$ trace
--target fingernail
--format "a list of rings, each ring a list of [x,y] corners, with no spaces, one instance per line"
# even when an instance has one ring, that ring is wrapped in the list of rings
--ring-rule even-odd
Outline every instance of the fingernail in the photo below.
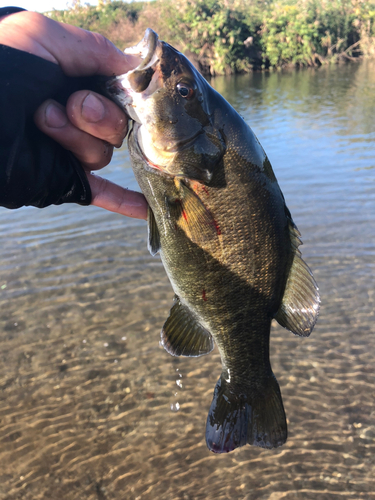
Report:
[[[66,114],[58,107],[52,103],[47,106],[45,113],[45,121],[47,126],[53,128],[62,128],[67,124],[68,120]]]
[[[93,94],[89,93],[82,103],[82,117],[88,122],[94,123],[99,121],[104,118],[105,113],[105,109],[103,103]]]

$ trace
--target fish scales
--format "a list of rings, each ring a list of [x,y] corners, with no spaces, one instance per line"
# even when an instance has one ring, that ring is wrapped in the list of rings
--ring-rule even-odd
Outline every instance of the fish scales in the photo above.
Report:
[[[127,74],[112,80],[108,86],[109,95],[126,109],[133,121],[133,127],[128,140],[134,174],[149,204],[149,247],[152,254],[159,253],[175,293],[174,304],[161,332],[162,345],[173,355],[197,356],[209,353],[216,342],[221,356],[222,373],[216,386],[206,425],[206,441],[209,449],[217,453],[227,452],[247,443],[267,448],[279,447],[287,438],[286,419],[279,387],[272,371],[269,356],[269,338],[272,318],[276,318],[281,325],[299,335],[308,336],[316,322],[320,301],[318,289],[310,270],[301,258],[299,232],[294,224],[265,152],[249,127],[237,113],[203,78],[183,55],[158,38],[152,30],[147,30],[144,40],[129,52],[141,58],[139,66]]]

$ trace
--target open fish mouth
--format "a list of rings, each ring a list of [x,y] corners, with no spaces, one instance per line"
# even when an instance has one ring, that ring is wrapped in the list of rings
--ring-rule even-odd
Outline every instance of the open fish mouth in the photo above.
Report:
[[[159,84],[148,89],[155,72],[156,68],[161,52],[161,46],[158,36],[152,29],[148,28],[145,33],[144,38],[135,46],[125,49],[124,53],[129,57],[133,69],[122,75],[110,79],[107,83],[107,91],[118,104],[126,108],[127,112],[134,121],[140,122],[139,118],[132,110],[134,98],[134,93],[138,94],[145,93],[143,97],[146,98],[154,92],[161,85]],[[145,94],[146,88],[148,90]]]
[[[147,144],[153,143],[151,136],[146,131],[150,105],[147,101],[155,91],[162,87],[163,83],[156,73],[162,50],[161,43],[157,35],[152,29],[148,28],[143,38],[137,45],[125,49],[124,53],[129,57],[133,69],[122,75],[110,79],[107,83],[107,91],[113,100],[124,109],[133,122],[133,128],[131,132],[136,143],[138,151],[151,168],[161,171],[166,167],[157,164],[160,163],[159,154],[155,155],[151,155],[153,160],[148,158],[145,151]],[[170,148],[166,147],[172,150],[177,145],[173,143]],[[142,135],[148,136],[146,140],[142,141]],[[162,153],[160,150],[160,157]]]
[[[159,59],[160,51],[160,43],[157,34],[152,29],[148,28],[145,33],[144,38],[136,46],[125,49],[124,53],[131,56],[135,56],[141,60],[138,66],[128,74],[128,81],[133,91],[138,93],[146,90],[150,83],[155,71],[155,67]]]

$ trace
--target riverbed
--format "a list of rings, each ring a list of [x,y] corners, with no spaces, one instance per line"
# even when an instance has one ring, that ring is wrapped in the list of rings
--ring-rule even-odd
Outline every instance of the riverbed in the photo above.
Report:
[[[298,338],[274,323],[271,335],[271,365],[280,385],[288,420],[289,438],[283,447],[270,451],[247,446],[226,455],[214,455],[205,447],[205,424],[213,390],[221,371],[217,348],[208,356],[193,359],[172,357],[159,346],[160,330],[169,312],[174,295],[159,258],[147,253],[147,223],[109,213],[94,207],[63,206],[44,209],[0,210],[2,253],[0,277],[0,498],[30,500],[62,498],[69,500],[186,500],[375,499],[375,124],[375,62],[363,63],[306,70],[214,78],[211,84],[239,111],[258,137],[268,155],[304,243],[302,252],[320,287],[322,303],[319,320],[310,338]],[[125,145],[116,154],[105,176],[126,187],[137,189]]]

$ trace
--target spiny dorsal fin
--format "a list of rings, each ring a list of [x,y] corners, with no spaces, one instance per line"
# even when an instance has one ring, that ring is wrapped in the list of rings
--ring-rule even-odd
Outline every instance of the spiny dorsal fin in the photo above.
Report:
[[[188,238],[194,243],[200,245],[211,241],[221,233],[219,228],[211,213],[206,207],[198,196],[180,179],[176,177],[175,182],[179,195],[178,199],[173,200],[169,199],[168,203],[171,221],[176,221],[177,226],[184,231]]]
[[[160,248],[160,236],[159,232],[154,215],[150,207],[148,209],[148,249],[152,256],[155,256],[159,252]]]
[[[293,262],[289,274],[281,305],[275,317],[279,324],[297,335],[306,337],[309,336],[317,320],[319,311],[320,299],[319,290],[311,271],[302,258],[298,246],[302,244],[299,231],[291,219],[289,222],[289,228],[292,246],[294,253]]]
[[[211,334],[204,328],[200,324],[195,318],[189,309],[181,303],[179,298],[175,296],[174,303],[169,316],[162,329],[161,336],[161,343],[167,352],[175,356],[186,356],[197,357],[211,352],[214,346]]]

